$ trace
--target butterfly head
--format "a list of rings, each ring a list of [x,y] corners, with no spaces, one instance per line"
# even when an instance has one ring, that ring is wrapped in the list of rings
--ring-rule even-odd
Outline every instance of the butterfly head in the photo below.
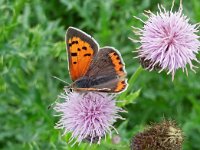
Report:
[[[66,86],[65,85],[64,90],[66,93],[70,93],[74,91],[74,89],[72,85],[68,85],[70,86]]]
[[[68,86],[66,86],[66,90],[67,88],[69,92],[72,92],[77,90],[78,87],[79,89],[79,80],[77,80],[75,81]]]

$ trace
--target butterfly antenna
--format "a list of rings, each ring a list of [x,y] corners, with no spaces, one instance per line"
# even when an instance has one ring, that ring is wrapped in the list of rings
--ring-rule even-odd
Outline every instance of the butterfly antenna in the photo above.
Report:
[[[55,101],[48,106],[48,110],[49,109],[55,108],[54,107],[58,101],[59,100],[58,96]]]
[[[69,85],[71,84],[55,76],[51,76],[56,79]]]

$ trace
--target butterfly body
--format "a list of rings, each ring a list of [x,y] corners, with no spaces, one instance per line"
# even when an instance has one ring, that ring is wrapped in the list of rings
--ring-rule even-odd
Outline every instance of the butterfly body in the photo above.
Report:
[[[69,64],[69,70],[71,78],[73,82],[70,87],[76,91],[99,91],[104,92],[117,93],[122,91],[126,89],[127,85],[126,78],[125,80],[126,72],[124,66],[125,66],[121,57],[118,51],[111,47],[100,48],[95,40],[81,30],[72,27],[68,27],[66,38],[68,56]]]
[[[111,80],[113,80],[113,77],[109,76],[108,77],[92,78],[84,76],[84,77],[81,78],[77,80],[73,83],[75,88],[89,88],[97,86],[105,83]]]

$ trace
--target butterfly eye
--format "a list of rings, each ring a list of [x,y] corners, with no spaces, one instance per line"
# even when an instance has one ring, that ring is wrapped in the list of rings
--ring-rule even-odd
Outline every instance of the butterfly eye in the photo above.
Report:
[[[73,92],[73,89],[71,88],[68,89],[70,90],[68,91]]]

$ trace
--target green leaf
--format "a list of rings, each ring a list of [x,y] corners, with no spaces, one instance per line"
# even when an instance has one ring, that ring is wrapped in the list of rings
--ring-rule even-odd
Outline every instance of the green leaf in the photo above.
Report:
[[[136,80],[139,76],[143,70],[142,66],[139,66],[135,73],[134,73],[128,81],[128,87],[121,95],[120,93],[119,99],[125,99],[125,98],[127,95],[129,93],[133,90],[134,86],[134,84]]]
[[[135,101],[138,96],[139,96],[141,89],[140,89],[135,92],[131,93],[126,96],[124,97],[126,98],[124,98],[122,103],[119,103],[119,106],[122,107],[123,107],[134,102],[134,99]]]

